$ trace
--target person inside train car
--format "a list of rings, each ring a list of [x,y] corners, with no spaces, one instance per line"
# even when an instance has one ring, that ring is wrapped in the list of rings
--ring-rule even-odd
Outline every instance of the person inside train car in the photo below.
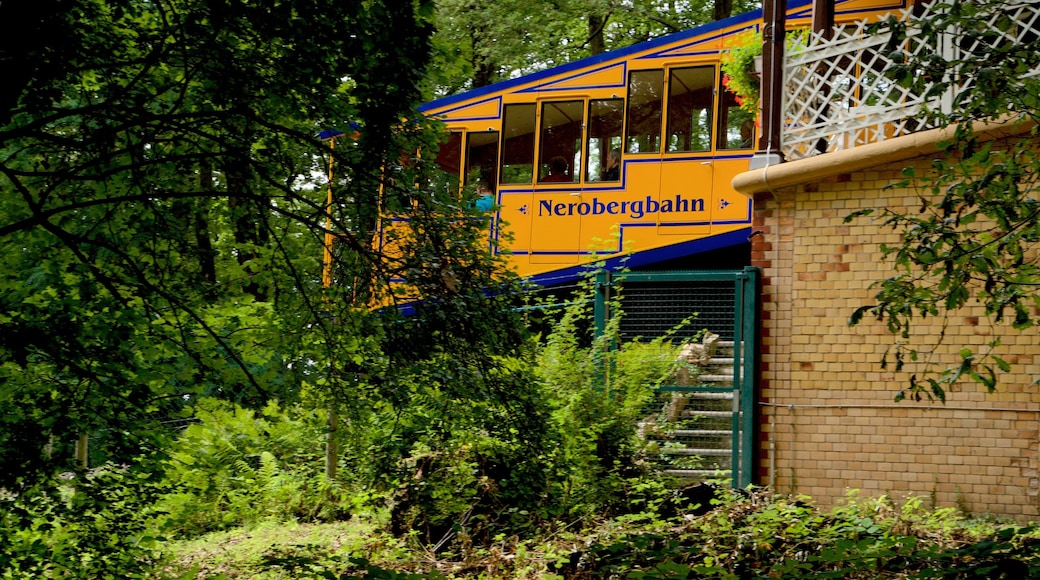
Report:
[[[572,180],[568,173],[568,164],[565,158],[562,156],[557,155],[550,159],[550,170],[548,175],[541,180],[544,182],[571,182]]]
[[[612,149],[608,154],[606,161],[606,166],[601,178],[602,181],[618,181],[620,176],[620,158],[621,154],[619,149]]]
[[[474,203],[474,207],[481,212],[491,212],[494,208],[495,202],[493,193],[489,181],[482,179],[477,182],[476,190],[477,194],[477,198]]]

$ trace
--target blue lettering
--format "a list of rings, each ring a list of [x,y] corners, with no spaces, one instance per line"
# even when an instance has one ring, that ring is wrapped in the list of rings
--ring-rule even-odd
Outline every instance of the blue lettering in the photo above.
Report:
[[[576,212],[579,216],[608,214],[612,215],[629,215],[634,219],[640,219],[646,215],[655,213],[698,212],[704,212],[705,202],[704,198],[683,198],[681,194],[676,194],[673,199],[658,201],[648,194],[644,200],[632,201],[627,200],[604,202],[597,197],[592,198],[591,202],[562,202],[554,204],[549,200],[539,200],[538,209],[538,216],[573,216]]]
[[[675,199],[675,211],[680,212],[689,212],[689,200],[683,199],[680,194],[676,194]]]
[[[659,203],[650,196],[648,195],[646,198],[646,213],[655,213],[659,211]]]

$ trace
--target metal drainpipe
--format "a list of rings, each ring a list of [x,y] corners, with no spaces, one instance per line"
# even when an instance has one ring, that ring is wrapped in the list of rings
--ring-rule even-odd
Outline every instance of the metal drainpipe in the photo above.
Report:
[[[776,482],[776,455],[775,432],[775,416],[776,414],[775,409],[770,415],[769,455],[769,490],[775,492],[776,490],[775,484]]]

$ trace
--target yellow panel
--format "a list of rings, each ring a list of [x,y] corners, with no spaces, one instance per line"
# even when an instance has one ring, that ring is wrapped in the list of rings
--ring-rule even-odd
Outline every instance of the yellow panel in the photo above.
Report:
[[[746,169],[747,157],[717,160],[704,157],[662,164],[653,160],[625,160],[622,183],[627,189],[612,187],[587,187],[576,191],[521,193],[501,192],[501,214],[514,236],[512,262],[520,276],[531,276],[551,272],[562,265],[586,262],[627,252],[639,252],[727,233],[747,227],[751,219],[751,199],[732,190],[730,183],[734,175]]]
[[[493,98],[465,105],[442,112],[433,114],[432,117],[440,119],[448,123],[469,120],[485,120],[499,122],[501,114],[501,99],[498,97]]]
[[[529,209],[531,220],[531,263],[553,263],[558,264],[577,263],[580,251],[579,240],[582,219],[581,210],[582,206],[580,197],[570,192],[536,192],[532,199],[533,204]]]
[[[545,91],[568,89],[604,88],[609,87],[624,88],[626,84],[624,62],[601,69],[598,69],[565,78],[557,81],[541,85],[537,89]]]
[[[860,12],[876,10],[898,10],[908,6],[907,0],[849,0],[851,1],[837,3],[835,7],[835,11],[837,15],[855,13],[860,17],[864,16]]]
[[[622,174],[624,190],[598,189],[587,188],[576,200],[586,205],[577,207],[587,212],[582,218],[579,245],[581,250],[601,252],[619,252],[652,243],[657,217],[651,210],[653,205],[657,203],[660,165],[656,162],[641,162],[623,161]]]
[[[712,220],[714,224],[738,223],[743,226],[750,225],[752,203],[750,197],[734,191],[731,186],[734,175],[747,171],[748,161],[745,157],[737,159],[716,159],[713,168],[714,190],[712,213]],[[713,233],[717,233],[717,228],[713,228]]]
[[[893,12],[906,8],[910,3],[906,0],[852,0],[845,2],[838,2],[835,6],[835,22],[848,22],[858,20],[876,21],[881,16],[889,12]],[[811,27],[812,3],[788,11],[787,29]]]
[[[693,42],[657,52],[653,56],[657,58],[666,58],[684,56],[703,55],[708,52],[716,52],[722,48],[722,36],[720,35],[705,39],[699,39]]]
[[[713,170],[714,161],[710,158],[664,163],[661,170],[661,182],[658,217],[659,233],[663,235],[681,235],[693,237],[700,237],[710,234],[712,217]]]
[[[526,256],[531,248],[531,216],[532,196],[530,192],[520,192],[500,191],[499,200],[500,206],[498,216],[503,230],[509,234],[510,240],[500,235],[500,243],[502,248],[516,254],[515,259],[519,260],[521,256]]]

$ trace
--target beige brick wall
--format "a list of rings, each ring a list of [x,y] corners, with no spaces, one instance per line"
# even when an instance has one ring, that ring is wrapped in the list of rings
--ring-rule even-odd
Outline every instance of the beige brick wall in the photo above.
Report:
[[[854,328],[847,325],[851,312],[871,302],[871,283],[893,274],[893,266],[882,260],[879,243],[898,243],[899,235],[866,217],[844,224],[846,215],[860,208],[917,207],[914,189],[883,189],[898,179],[905,164],[917,165],[921,174],[929,169],[928,159],[918,159],[756,196],[755,229],[763,233],[753,238],[752,261],[763,270],[759,453],[757,483],[774,485],[777,491],[810,495],[824,507],[840,501],[851,488],[870,496],[889,494],[898,500],[910,494],[928,497],[927,505],[964,507],[972,514],[1032,518],[1040,516],[1040,389],[1029,385],[1040,373],[1040,335],[1035,329],[1020,333],[1008,327],[993,329],[979,311],[967,309],[948,317],[945,342],[936,344],[942,319],[918,328],[910,343],[922,353],[922,362],[907,364],[902,372],[880,368],[881,355],[898,340],[870,317]],[[1013,366],[1012,373],[1001,377],[998,393],[988,394],[976,383],[964,383],[947,392],[947,401],[894,402],[895,394],[907,385],[912,374],[956,364],[961,346],[981,347],[997,333],[1004,338],[1003,355]]]

